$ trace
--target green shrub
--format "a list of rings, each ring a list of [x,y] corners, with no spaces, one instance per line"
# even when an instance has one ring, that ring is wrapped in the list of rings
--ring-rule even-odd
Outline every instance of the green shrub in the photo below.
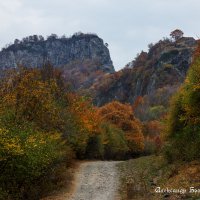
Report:
[[[148,119],[150,120],[154,120],[159,119],[162,115],[166,113],[166,108],[164,106],[160,105],[158,106],[154,106],[149,108],[147,115],[148,115]]]
[[[121,129],[117,128],[113,125],[106,123],[105,122],[102,126],[103,135],[102,133],[103,138],[104,148],[104,158],[107,159],[125,159],[129,150],[123,131]]]
[[[200,159],[200,99],[200,57],[197,57],[190,68],[187,76],[185,82],[178,92],[173,98],[171,103],[171,107],[169,115],[168,126],[168,131],[169,145],[166,146],[165,150],[165,154],[169,161],[171,162],[175,160],[184,160],[189,161],[197,159]]]
[[[86,158],[93,159],[113,159],[115,160],[126,159],[126,158],[128,154],[129,150],[126,139],[125,140],[124,132],[120,129],[108,123],[103,123],[101,126],[101,133],[97,135],[93,135],[88,138],[88,140],[84,157]]]

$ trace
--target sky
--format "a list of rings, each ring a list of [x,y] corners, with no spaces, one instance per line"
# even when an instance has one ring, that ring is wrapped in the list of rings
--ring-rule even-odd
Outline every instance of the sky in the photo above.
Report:
[[[95,33],[104,40],[104,42],[109,44],[110,53],[116,70],[123,68],[126,64],[134,59],[139,52],[148,50],[148,44],[157,42],[164,37],[169,37],[170,32],[177,28],[182,30],[185,34],[185,36],[200,37],[200,25],[199,21],[200,17],[200,0],[0,0],[0,49],[6,45],[13,42],[16,38],[21,39],[26,36],[36,34],[46,36],[54,33],[60,36],[64,35],[69,36],[76,32],[91,33]]]

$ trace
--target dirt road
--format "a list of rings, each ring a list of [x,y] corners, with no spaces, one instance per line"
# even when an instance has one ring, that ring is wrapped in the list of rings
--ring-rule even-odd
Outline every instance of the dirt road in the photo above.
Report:
[[[75,190],[74,192],[69,199],[70,200],[118,200],[119,198],[117,197],[119,180],[118,179],[117,169],[116,164],[119,162],[113,161],[93,161],[91,162],[81,163],[80,169],[77,175],[76,180]]]

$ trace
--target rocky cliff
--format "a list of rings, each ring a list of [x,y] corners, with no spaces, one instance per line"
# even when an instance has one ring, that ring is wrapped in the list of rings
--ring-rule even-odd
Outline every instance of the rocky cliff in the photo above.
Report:
[[[53,66],[62,68],[65,80],[71,84],[73,89],[78,90],[84,95],[88,95],[92,96],[96,105],[100,106],[113,100],[117,100],[124,102],[133,103],[138,96],[143,96],[146,104],[143,109],[150,108],[158,105],[166,107],[169,98],[176,90],[183,81],[192,60],[193,53],[197,45],[197,41],[193,38],[189,37],[182,37],[175,41],[168,39],[160,40],[158,43],[149,45],[149,51],[140,53],[135,59],[126,65],[121,71],[115,73],[107,46],[96,34],[86,34],[78,33],[69,38],[59,38],[55,35],[49,36],[46,40],[41,36],[29,36],[21,41],[17,40],[11,45],[0,52],[0,69],[15,68],[19,65],[30,67],[41,67],[45,60],[48,60]]]
[[[0,69],[3,70],[10,68],[16,68],[20,65],[27,67],[41,67],[47,59],[54,67],[63,67],[66,81],[73,81],[74,83],[73,87],[77,89],[80,87],[87,87],[92,84],[95,79],[99,76],[106,73],[113,73],[114,69],[107,46],[100,37],[94,34],[90,34],[76,33],[72,37],[68,38],[65,37],[59,38],[54,34],[53,34],[45,39],[41,36],[34,35],[22,39],[21,41],[16,39],[13,44],[3,49],[0,53]]]
[[[175,90],[179,84],[183,82],[189,66],[192,60],[192,55],[196,47],[197,43],[195,39],[188,37],[183,37],[176,41],[172,41],[168,39],[161,40],[157,43],[149,46],[149,52],[141,52],[132,62],[128,63],[126,67],[120,71],[110,75],[106,75],[99,80],[100,81],[95,82],[91,88],[91,93],[94,97],[94,102],[99,106],[104,104],[113,100],[118,100],[122,102],[126,102],[133,103],[138,96],[142,96],[154,94],[155,96],[155,92],[163,88],[168,88],[163,97],[169,94],[174,93],[170,90]]]

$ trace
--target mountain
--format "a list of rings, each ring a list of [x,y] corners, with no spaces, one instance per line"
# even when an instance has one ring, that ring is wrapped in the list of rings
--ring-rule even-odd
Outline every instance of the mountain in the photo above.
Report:
[[[192,61],[192,56],[195,49],[197,45],[197,41],[193,38],[189,37],[183,37],[175,41],[168,39],[161,40],[157,43],[153,45],[151,43],[149,46],[149,51],[147,52],[142,51],[134,60],[126,65],[124,69],[112,74],[106,74],[93,84],[89,90],[94,99],[94,103],[99,106],[104,105],[104,104],[113,100],[117,100],[121,102],[133,103],[137,98],[139,96],[143,96],[146,101],[144,102],[150,106],[159,105],[166,107],[168,102],[169,97],[176,91],[178,87],[184,80],[188,69]]]
[[[0,71],[5,70],[11,68],[16,68],[20,65],[33,68],[36,67],[42,67],[43,63],[47,61],[51,63],[55,67],[63,68],[66,81],[70,81],[75,83],[71,85],[76,89],[79,89],[81,87],[88,87],[92,84],[96,77],[100,76],[107,73],[112,73],[115,71],[113,65],[108,48],[107,49],[107,44],[104,44],[103,40],[95,34],[91,34],[75,33],[72,37],[68,38],[64,37],[58,38],[58,35],[53,34],[45,39],[44,37],[35,35],[24,38],[21,41],[17,39],[14,42],[14,43],[3,49],[0,53]]]
[[[77,33],[69,38],[63,37],[59,38],[53,34],[45,39],[41,36],[36,35],[27,37],[20,41],[16,39],[14,43],[5,48],[0,52],[0,67],[1,71],[10,68],[15,68],[19,65],[30,67],[41,67],[45,61],[49,61],[54,66],[62,69],[65,80],[71,84],[72,88],[84,95],[88,95],[92,97],[95,105],[100,106],[114,100],[133,104],[139,95],[143,97],[143,108],[139,108],[144,112],[152,109],[156,112],[167,109],[168,101],[170,97],[184,80],[188,69],[192,61],[192,56],[198,42],[192,37],[181,37],[175,40],[167,39],[161,40],[155,44],[150,44],[148,53],[143,51],[132,61],[127,64],[122,70],[115,72],[107,45],[102,39],[95,34],[89,34]],[[142,115],[148,117],[148,113]]]

